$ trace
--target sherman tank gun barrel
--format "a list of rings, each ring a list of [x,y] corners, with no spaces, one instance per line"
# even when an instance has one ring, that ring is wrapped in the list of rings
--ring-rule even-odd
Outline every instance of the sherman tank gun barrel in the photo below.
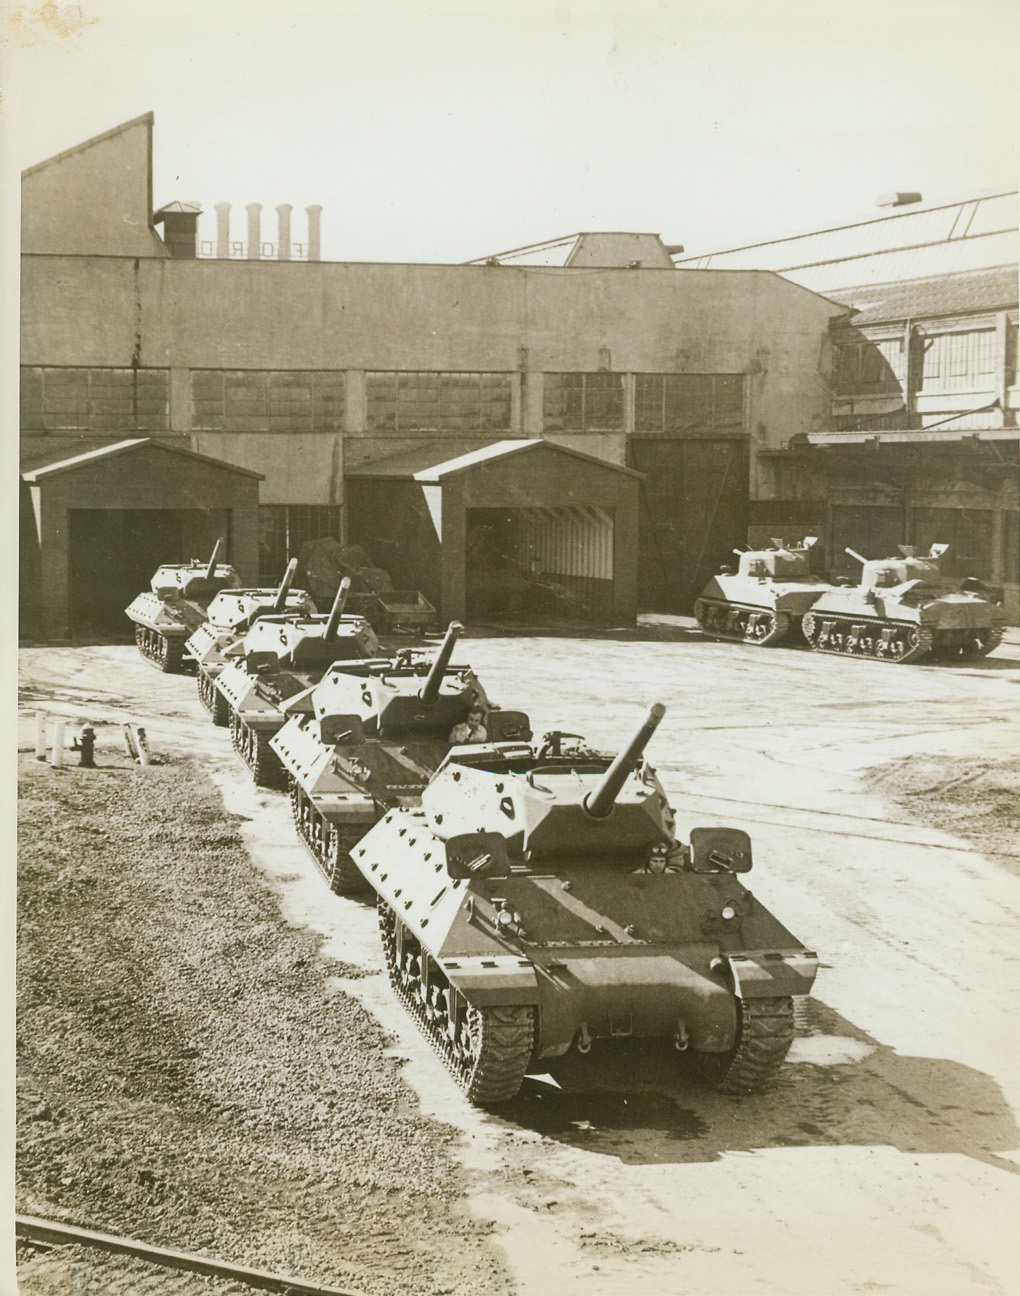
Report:
[[[222,537],[217,539],[209,562],[206,568],[205,574],[205,578],[208,582],[214,578],[216,569],[219,559],[220,551],[223,544]]]
[[[589,815],[595,818],[604,818],[609,814],[623,785],[640,758],[667,710],[663,704],[657,703],[652,706],[646,719],[629,743],[620,751],[602,777],[598,785],[584,800],[584,808]]]
[[[273,613],[281,613],[285,609],[287,598],[297,570],[298,562],[297,558],[292,558],[289,563],[276,594],[273,606]]]
[[[351,582],[349,577],[344,577],[341,581],[327,622],[324,634],[324,641],[329,642],[336,638],[341,618],[350,588]]]
[[[453,621],[449,625],[443,642],[418,697],[426,705],[433,704],[438,696],[443,677],[451,659],[455,645],[464,628],[461,623]]]

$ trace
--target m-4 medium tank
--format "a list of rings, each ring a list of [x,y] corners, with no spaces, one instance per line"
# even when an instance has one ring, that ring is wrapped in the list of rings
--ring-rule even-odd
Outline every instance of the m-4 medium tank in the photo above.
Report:
[[[701,631],[712,638],[748,643],[763,647],[778,643],[792,631],[799,635],[802,616],[830,586],[809,572],[809,553],[817,537],[806,537],[801,546],[787,546],[780,540],[773,540],[775,548],[747,551],[733,550],[739,557],[738,572],[725,568],[709,582],[694,605],[694,613]]]
[[[991,652],[1002,640],[1004,612],[981,583],[969,578],[956,590],[947,590],[940,578],[939,560],[949,546],[935,543],[927,556],[917,557],[913,546],[900,546],[900,557],[870,561],[848,548],[846,552],[863,564],[862,578],[859,586],[834,586],[824,593],[802,619],[803,635],[814,651],[903,663],[915,662],[927,655],[952,658],[974,658]]]
[[[223,541],[218,539],[209,562],[193,559],[189,564],[161,566],[152,577],[150,591],[139,594],[126,609],[126,615],[134,623],[136,643],[141,654],[167,673],[182,673],[185,640],[206,620],[211,601],[221,590],[239,587],[240,581],[232,566],[217,562]]]
[[[207,619],[187,640],[184,650],[185,659],[195,662],[199,698],[211,714],[215,724],[225,726],[230,722],[224,697],[215,689],[215,679],[227,663],[226,650],[239,641],[259,616],[266,615],[314,616],[317,610],[310,596],[304,591],[291,588],[297,568],[297,559],[292,559],[278,588],[253,588],[221,590],[209,603]]]
[[[526,714],[494,707],[470,666],[451,664],[453,650],[464,627],[454,621],[431,661],[426,650],[402,649],[393,659],[335,663],[307,695],[298,695],[281,706],[289,718],[270,743],[288,774],[296,830],[336,893],[357,894],[366,891],[366,881],[350,859],[350,852],[368,830],[389,808],[416,806],[429,779],[454,743],[530,739],[531,731]]]
[[[215,687],[228,709],[232,743],[252,772],[258,786],[274,787],[285,785],[283,768],[268,742],[287,719],[280,708],[285,701],[319,681],[333,662],[379,656],[381,646],[367,621],[363,617],[342,615],[350,583],[346,577],[341,583],[331,611],[328,615],[266,615],[256,620],[240,642],[226,650],[230,661],[215,678]]]
[[[809,993],[819,962],[746,888],[741,877],[751,866],[751,842],[741,829],[698,827],[681,843],[663,788],[641,755],[665,711],[657,704],[617,757],[564,747],[563,735],[549,735],[542,749],[513,743],[454,748],[422,795],[421,808],[390,810],[353,851],[355,862],[376,892],[382,940],[392,986],[473,1103],[487,1105],[513,1099],[527,1073],[540,1073],[573,1048],[586,1053],[593,1039],[662,1038],[673,1041],[698,1079],[733,1092],[766,1087],[779,1069],[793,1038],[792,997]]]

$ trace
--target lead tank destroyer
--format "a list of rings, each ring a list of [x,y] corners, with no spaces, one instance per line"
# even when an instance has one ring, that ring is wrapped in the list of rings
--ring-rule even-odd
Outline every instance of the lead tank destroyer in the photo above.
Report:
[[[228,662],[226,651],[241,639],[257,618],[264,615],[314,616],[318,610],[306,591],[291,589],[297,568],[297,560],[292,558],[279,586],[275,588],[242,588],[221,590],[209,603],[207,619],[185,642],[184,657],[195,664],[199,698],[210,713],[215,724],[225,726],[229,724],[229,714],[225,700],[215,687],[215,680]]]
[[[529,740],[531,732],[526,714],[494,707],[471,666],[452,664],[452,653],[464,627],[452,621],[440,648],[430,660],[426,650],[403,649],[390,659],[334,663],[317,686],[281,705],[288,720],[270,742],[288,775],[296,831],[337,894],[363,894],[367,884],[349,854],[372,825],[389,809],[417,805],[428,781],[453,744],[474,734],[476,740]]]
[[[343,608],[351,582],[346,578],[341,584],[329,616],[273,615],[258,617],[241,642],[226,651],[231,660],[218,675],[214,683],[228,710],[233,747],[252,771],[256,784],[267,787],[285,786],[283,768],[268,743],[287,718],[280,708],[285,701],[319,681],[333,662],[379,656],[380,645],[369,623],[360,616],[343,616]]]
[[[141,654],[166,673],[182,673],[185,641],[206,620],[210,603],[221,590],[240,587],[240,581],[233,567],[218,561],[223,542],[219,539],[207,564],[195,558],[189,564],[166,564],[157,569],[152,578],[150,591],[139,594],[125,610],[128,618],[134,623],[136,644]]]
[[[514,743],[454,748],[423,794],[421,808],[390,810],[353,851],[353,858],[377,894],[380,928],[391,984],[471,1101],[484,1106],[512,1099],[528,1073],[540,1073],[573,1048],[586,1052],[594,1039],[661,1038],[673,1041],[697,1078],[728,1091],[747,1093],[771,1083],[793,1039],[793,998],[810,992],[819,962],[756,898],[741,881],[753,862],[748,835],[739,829],[702,826],[680,841],[664,790],[642,754],[665,710],[658,704],[616,758],[564,745],[566,736],[550,735],[542,749]]]
[[[800,546],[786,546],[782,540],[773,539],[774,548],[748,551],[734,550],[739,559],[737,573],[725,568],[709,581],[694,605],[694,613],[700,629],[711,638],[748,643],[763,647],[778,643],[792,633],[800,635],[802,617],[830,586],[809,571],[810,550],[817,542],[817,537],[806,537]]]
[[[849,548],[845,551],[862,564],[862,577],[859,586],[832,586],[802,618],[803,635],[814,651],[906,664],[930,655],[946,658],[971,659],[991,652],[1002,640],[1004,615],[987,588],[971,577],[958,590],[947,590],[940,576],[939,562],[948,545],[934,543],[928,555],[918,557],[913,546],[900,546],[900,557],[869,561]]]

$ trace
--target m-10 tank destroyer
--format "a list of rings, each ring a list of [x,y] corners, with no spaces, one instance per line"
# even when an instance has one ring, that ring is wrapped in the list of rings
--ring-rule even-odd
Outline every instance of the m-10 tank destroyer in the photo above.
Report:
[[[135,640],[141,654],[166,673],[182,673],[185,640],[207,619],[209,603],[220,590],[240,587],[240,580],[232,566],[218,562],[223,539],[217,541],[208,564],[196,559],[187,564],[170,564],[159,567],[151,579],[151,590],[138,595],[126,609],[126,615],[135,625]]]
[[[291,589],[297,568],[297,559],[291,559],[279,588],[244,588],[221,590],[209,603],[207,619],[187,640],[184,650],[185,659],[195,662],[199,698],[211,714],[214,724],[225,726],[229,724],[229,714],[225,700],[215,687],[215,680],[228,661],[226,650],[241,639],[257,618],[264,615],[314,616],[318,610],[306,591]]]
[[[258,786],[275,787],[285,785],[283,768],[268,743],[287,718],[280,708],[286,700],[309,689],[334,662],[379,656],[379,642],[365,618],[342,615],[351,581],[343,579],[329,615],[267,615],[257,619],[240,642],[226,651],[231,660],[216,677],[215,686],[228,708],[232,745],[252,771]]]
[[[739,557],[738,572],[725,568],[709,582],[694,605],[694,613],[701,630],[711,638],[749,643],[763,648],[778,643],[792,632],[800,634],[802,617],[830,586],[809,572],[809,555],[817,537],[806,537],[801,546],[786,546],[783,541],[774,539],[775,548],[749,551],[733,550]]]
[[[390,808],[417,805],[428,781],[455,741],[464,742],[473,734],[477,740],[528,740],[532,735],[526,714],[494,707],[471,667],[451,664],[453,650],[464,627],[452,621],[440,649],[430,661],[427,650],[403,649],[391,659],[335,663],[310,691],[281,704],[288,720],[270,742],[288,775],[296,830],[336,894],[358,894],[366,891],[366,880],[352,862],[349,853],[376,821]]]
[[[674,1041],[695,1077],[730,1092],[765,1088],[781,1066],[793,1039],[793,997],[809,993],[817,971],[817,954],[803,946],[745,887],[740,877],[752,866],[750,840],[742,830],[718,827],[695,828],[686,844],[678,839],[664,789],[641,755],[665,711],[659,704],[616,758],[563,744],[571,735],[550,735],[541,749],[512,743],[453,748],[422,796],[421,808],[390,810],[353,851],[353,859],[376,893],[381,935],[392,986],[472,1102],[485,1106],[514,1098],[527,1073],[540,1073],[573,1048],[586,1052],[594,1039],[663,1038]]]
[[[927,556],[918,557],[913,546],[900,546],[900,557],[869,561],[849,548],[845,551],[863,565],[860,586],[830,587],[802,618],[803,635],[814,651],[900,663],[915,662],[930,654],[936,657],[966,659],[988,654],[1002,641],[1004,615],[988,588],[973,578],[964,581],[957,591],[946,590],[940,578],[939,560],[949,546],[935,543]]]

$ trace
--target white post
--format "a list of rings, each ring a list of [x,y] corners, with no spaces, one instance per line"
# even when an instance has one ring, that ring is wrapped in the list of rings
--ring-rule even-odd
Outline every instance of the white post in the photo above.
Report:
[[[123,741],[125,750],[129,757],[133,759],[137,758],[137,753],[132,732],[132,728],[130,724],[123,724],[122,729]]]
[[[150,763],[150,758],[145,728],[139,726],[135,726],[133,731],[138,753],[138,758],[140,766],[144,768],[148,767]]]
[[[47,714],[42,711],[36,711],[36,726],[35,755],[37,760],[45,760],[47,753]]]
[[[64,760],[64,744],[65,722],[61,720],[56,720],[53,727],[53,741],[50,762],[51,766],[55,768],[62,767]]]

